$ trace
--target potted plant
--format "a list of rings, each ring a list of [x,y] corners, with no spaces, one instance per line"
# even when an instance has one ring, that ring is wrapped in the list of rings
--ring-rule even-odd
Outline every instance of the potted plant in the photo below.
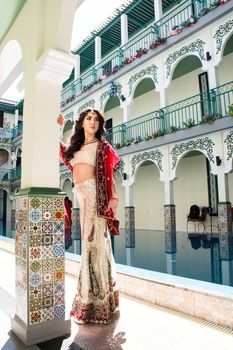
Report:
[[[188,118],[188,121],[183,123],[185,127],[186,128],[190,128],[195,125],[195,124],[194,120],[190,118],[189,120]]]
[[[228,114],[231,116],[233,116],[233,103],[231,103],[228,107]]]
[[[139,136],[137,136],[134,142],[134,144],[136,144],[142,141],[141,137]]]
[[[172,126],[171,125],[169,129],[168,130],[169,135],[170,134],[176,131],[178,129],[176,127]]]
[[[153,138],[152,137],[152,136],[147,134],[145,137],[146,142],[147,141]]]

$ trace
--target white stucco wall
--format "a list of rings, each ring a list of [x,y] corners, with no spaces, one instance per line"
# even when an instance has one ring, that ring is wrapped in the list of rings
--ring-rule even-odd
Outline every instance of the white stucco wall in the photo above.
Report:
[[[233,80],[233,71],[232,67],[233,59],[233,53],[232,53],[228,55],[223,57],[223,59],[222,63],[219,68],[219,83],[220,85]]]
[[[130,104],[130,118],[128,119],[133,119],[158,109],[160,108],[160,103],[159,94],[154,91],[156,90],[152,90],[148,92],[137,97],[133,99],[133,102],[131,106]]]
[[[104,113],[106,121],[107,120],[111,118],[112,118],[112,123],[113,127],[115,126],[123,123],[123,109],[119,106],[118,106]]]

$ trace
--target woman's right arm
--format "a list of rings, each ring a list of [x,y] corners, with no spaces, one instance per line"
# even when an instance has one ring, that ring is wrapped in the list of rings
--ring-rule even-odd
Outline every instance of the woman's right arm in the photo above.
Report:
[[[59,156],[60,154],[60,160],[64,165],[68,167],[68,169],[72,172],[73,169],[69,162],[65,158],[65,153],[69,146],[68,145],[64,143],[60,140],[60,151]],[[61,128],[66,122],[66,120],[60,113],[57,119],[57,122],[60,126]]]

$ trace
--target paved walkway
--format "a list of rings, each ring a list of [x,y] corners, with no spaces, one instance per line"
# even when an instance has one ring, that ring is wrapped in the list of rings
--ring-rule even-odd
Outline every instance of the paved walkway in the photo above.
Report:
[[[233,335],[228,334],[219,327],[215,327],[178,313],[171,311],[122,295],[120,299],[120,311],[116,313],[112,322],[108,325],[88,324],[79,326],[72,322],[72,333],[70,337],[66,339],[60,338],[49,342],[26,348],[14,335],[10,330],[10,316],[14,314],[14,310],[15,306],[14,297],[15,290],[14,285],[14,256],[6,251],[0,250],[0,326],[0,349],[5,350],[22,350],[26,349],[33,350],[39,349],[44,350],[156,350],[233,350]],[[66,275],[66,292],[67,314],[70,309],[76,286],[77,281],[73,277]]]

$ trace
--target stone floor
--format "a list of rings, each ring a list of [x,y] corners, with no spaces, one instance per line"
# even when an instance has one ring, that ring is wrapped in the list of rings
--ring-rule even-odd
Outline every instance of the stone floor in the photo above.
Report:
[[[14,256],[6,251],[0,250],[0,272],[1,276],[0,283],[0,349],[5,350],[20,350],[27,349],[32,350],[36,349],[47,350],[140,350],[227,350],[233,350],[233,332],[228,332],[221,328],[172,311],[122,295],[120,299],[120,311],[115,314],[112,322],[108,325],[99,325],[95,324],[79,325],[72,323],[72,332],[69,338],[60,338],[33,346],[26,348],[10,330],[10,316],[14,314],[15,303],[14,300]],[[67,316],[71,305],[75,290],[77,280],[66,274],[66,292]]]

